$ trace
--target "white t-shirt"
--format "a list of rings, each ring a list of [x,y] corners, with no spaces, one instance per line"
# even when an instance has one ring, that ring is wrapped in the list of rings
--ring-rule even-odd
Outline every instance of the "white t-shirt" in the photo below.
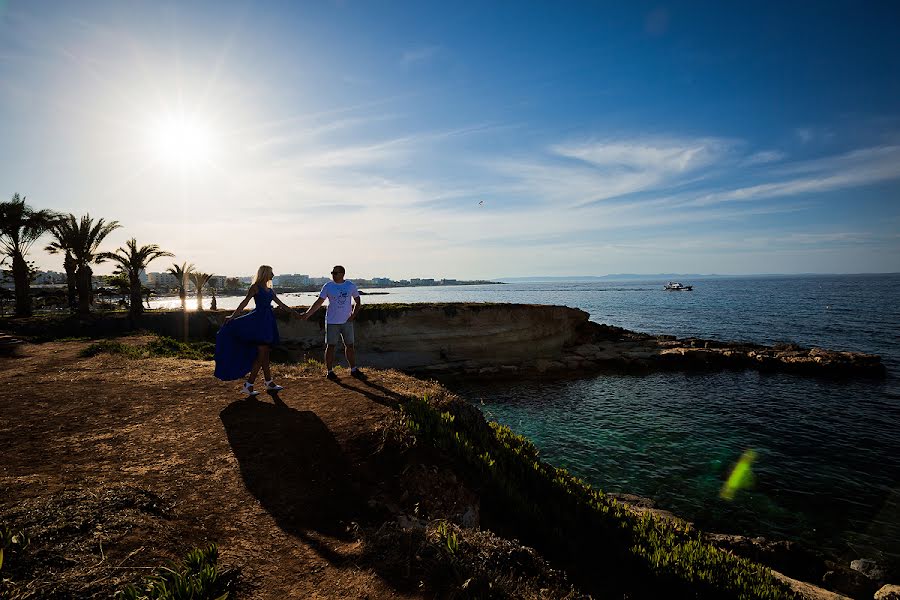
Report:
[[[360,295],[358,290],[354,283],[348,280],[339,284],[333,281],[326,283],[320,292],[319,297],[328,299],[326,318],[326,324],[341,324],[346,323],[352,312],[352,298],[358,298]]]

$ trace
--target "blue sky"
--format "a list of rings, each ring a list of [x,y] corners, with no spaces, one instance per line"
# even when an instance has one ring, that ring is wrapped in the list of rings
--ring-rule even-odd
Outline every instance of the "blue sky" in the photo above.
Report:
[[[278,272],[322,273],[341,262],[356,276],[480,277],[658,272],[774,273],[899,271],[900,258],[900,5],[893,3],[655,3],[207,2],[0,2],[0,197],[23,193],[33,205],[121,220],[124,227],[109,240],[112,248],[133,235],[142,243],[154,242],[212,273],[250,273],[263,262]],[[60,269],[59,260],[37,251],[34,257],[40,267]]]

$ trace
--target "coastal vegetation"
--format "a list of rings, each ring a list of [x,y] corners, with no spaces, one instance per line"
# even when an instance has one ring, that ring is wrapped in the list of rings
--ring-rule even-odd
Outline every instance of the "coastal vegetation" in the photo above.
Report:
[[[472,481],[482,485],[483,509],[491,513],[499,530],[516,536],[548,555],[572,565],[571,576],[595,591],[615,594],[634,593],[641,597],[742,598],[776,599],[797,597],[794,593],[762,566],[719,549],[701,540],[700,533],[684,522],[645,515],[638,516],[568,472],[540,461],[537,449],[526,439],[498,423],[486,423],[477,410],[459,400],[448,400],[440,407],[426,398],[407,400],[402,406],[404,422],[416,438],[456,457],[465,467]]]
[[[117,263],[117,272],[127,278],[130,295],[129,309],[132,317],[137,319],[143,313],[142,294],[142,285],[140,279],[140,273],[146,268],[149,263],[158,258],[175,256],[171,253],[161,250],[157,244],[146,245],[138,247],[135,237],[126,242],[126,246],[118,248],[114,253],[103,253],[103,257]]]
[[[194,286],[196,291],[197,305],[197,311],[203,311],[203,289],[209,282],[213,276],[212,274],[204,273],[197,271],[190,272],[190,279]]]
[[[58,217],[54,212],[47,210],[36,210],[27,204],[24,197],[15,194],[10,201],[0,203],[0,253],[11,260],[12,274],[15,286],[15,315],[20,316],[28,316],[32,314],[31,300],[29,292],[30,280],[30,269],[25,257],[35,242],[45,233],[51,229]]]
[[[181,303],[182,311],[186,310],[186,300],[189,278],[195,269],[194,265],[184,262],[182,265],[174,264],[166,271],[175,277],[176,282],[176,286]]]

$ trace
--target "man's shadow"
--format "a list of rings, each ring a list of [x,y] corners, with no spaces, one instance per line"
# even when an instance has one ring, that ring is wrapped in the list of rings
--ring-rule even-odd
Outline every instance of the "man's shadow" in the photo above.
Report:
[[[296,410],[286,405],[274,394],[275,405],[252,398],[234,402],[219,413],[229,442],[239,464],[242,477],[247,488],[273,517],[280,528],[312,545],[328,560],[339,562],[343,558],[322,544],[319,534],[330,537],[348,539],[343,523],[349,522],[358,512],[362,503],[351,465],[330,430],[313,412]]]

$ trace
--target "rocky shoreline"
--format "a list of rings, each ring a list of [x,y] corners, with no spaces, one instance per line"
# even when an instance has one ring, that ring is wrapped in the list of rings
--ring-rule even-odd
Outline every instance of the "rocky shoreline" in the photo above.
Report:
[[[665,370],[706,371],[750,369],[767,372],[785,372],[811,376],[884,378],[887,371],[879,355],[803,347],[793,344],[766,345],[647,334],[590,321],[588,313],[576,308],[545,305],[471,303],[367,304],[357,320],[358,355],[362,364],[436,377],[566,377],[606,371],[646,373]],[[56,337],[118,335],[138,328],[179,339],[212,341],[230,310],[183,313],[179,310],[147,312],[136,325],[123,313],[93,314],[88,321],[73,317],[0,320],[0,328],[21,336],[51,339]],[[281,336],[280,359],[286,362],[301,362],[310,357],[319,359],[324,343],[324,310],[308,321],[297,320],[285,311],[276,311]]]
[[[811,584],[810,589],[804,590],[806,598],[828,599],[851,598],[855,599],[892,598],[886,595],[874,596],[883,589],[885,594],[895,588],[900,592],[900,587],[887,583],[900,579],[900,566],[877,562],[867,558],[860,558],[848,561],[824,554],[793,541],[702,531],[701,536],[703,541],[723,550],[766,566],[792,580]],[[685,520],[670,512],[656,507],[655,502],[651,499],[631,494],[617,493],[608,493],[606,494],[635,513],[648,513],[658,518]]]

